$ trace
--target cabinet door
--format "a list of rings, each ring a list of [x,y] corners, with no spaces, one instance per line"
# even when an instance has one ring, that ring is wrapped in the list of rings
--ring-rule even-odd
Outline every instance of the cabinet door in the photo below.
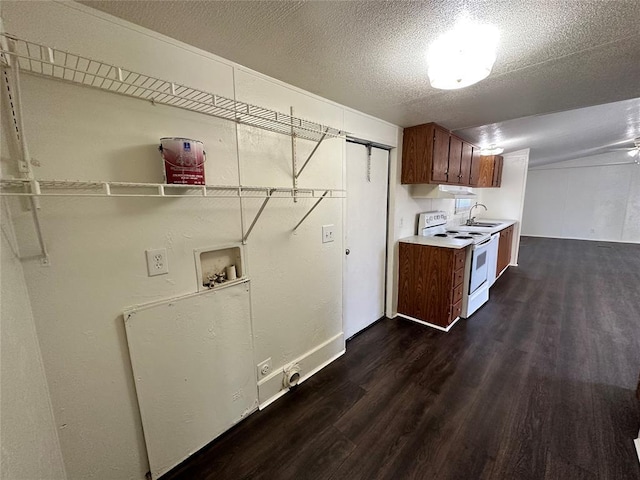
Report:
[[[433,127],[429,125],[421,125],[404,129],[403,136],[402,171],[401,182],[404,184],[429,183],[431,176],[431,156],[433,148]]]
[[[399,247],[399,277],[398,300],[398,313],[444,327],[449,326],[453,303],[454,287],[454,256],[453,249],[404,243],[400,242]]]
[[[480,187],[489,187],[493,186],[494,170],[494,156],[480,156],[480,171],[478,185]]]
[[[463,141],[459,138],[452,135],[450,138],[449,154],[448,167],[447,182],[451,184],[459,184],[461,177],[461,160],[463,148]]]
[[[481,163],[480,147],[472,147],[472,153],[470,170],[469,181],[469,185],[474,186],[478,186],[479,184]]]
[[[470,185],[471,170],[472,160],[472,155],[473,147],[470,143],[463,142],[462,147],[462,152],[460,166],[460,179],[459,183],[462,185]]]
[[[510,261],[511,249],[512,231],[512,227],[508,227],[500,232],[496,270],[498,275],[507,267]]]
[[[514,224],[507,229],[509,230],[508,239],[506,258],[507,265],[510,264],[512,251],[513,241],[515,229],[515,228]]]
[[[434,130],[433,144],[432,165],[431,179],[433,183],[447,183],[447,177],[449,157],[449,132],[436,127]]]
[[[503,156],[494,156],[494,163],[493,176],[491,185],[494,187],[501,187],[501,181],[503,166]]]

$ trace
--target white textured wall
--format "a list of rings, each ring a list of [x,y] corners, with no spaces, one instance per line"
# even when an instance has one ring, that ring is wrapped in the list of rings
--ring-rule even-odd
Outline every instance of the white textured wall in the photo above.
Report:
[[[523,211],[526,191],[529,156],[529,148],[518,151],[504,154],[501,188],[481,188],[476,190],[478,194],[478,202],[483,203],[487,208],[486,212],[482,208],[476,209],[478,218],[514,220],[518,222],[515,226],[512,249],[511,264],[517,266],[518,260]]]
[[[640,165],[628,164],[633,160],[623,152],[613,152],[606,154],[554,164],[529,170],[528,175],[523,222],[523,235],[608,241],[616,241],[640,243]]]
[[[1,222],[2,229],[0,251],[1,256],[0,299],[0,422],[1,426],[0,443],[2,447],[0,473],[0,478],[9,480],[62,479],[66,477],[38,342],[21,263],[18,258],[16,241],[13,236],[10,218],[3,208]]]
[[[121,313],[125,307],[197,291],[193,249],[237,242],[241,236],[241,212],[248,227],[262,201],[245,199],[243,209],[234,199],[108,199],[42,198],[43,231],[50,250],[51,266],[42,267],[34,256],[38,253],[30,215],[18,201],[12,203],[18,237],[24,248],[23,265],[68,476],[72,479],[99,478],[144,478],[148,465]],[[186,136],[204,141],[208,155],[206,167],[207,183],[291,186],[291,139],[242,126],[236,131],[234,123],[52,81],[24,76],[23,91],[27,134],[32,155],[41,165],[34,170],[38,178],[156,182],[161,180],[161,163],[156,147],[161,136]],[[293,235],[291,229],[313,204],[313,200],[274,199],[269,203],[245,246],[245,268],[251,279],[252,323],[254,335],[254,363],[271,356],[274,370],[312,351],[303,365],[303,377],[341,349],[342,315],[343,201],[326,199]],[[226,95],[286,112],[293,104],[296,115],[342,129],[345,115],[361,136],[372,138],[390,126],[344,108],[215,57],[73,3],[4,2],[3,14],[7,31],[129,68]],[[326,140],[299,180],[302,186],[343,188],[344,184],[344,144],[338,140]],[[166,247],[170,274],[147,278],[144,249]],[[335,224],[337,242],[321,244],[321,225]],[[299,140],[298,153],[304,159],[312,146]],[[3,169],[6,174],[8,152],[3,150]]]

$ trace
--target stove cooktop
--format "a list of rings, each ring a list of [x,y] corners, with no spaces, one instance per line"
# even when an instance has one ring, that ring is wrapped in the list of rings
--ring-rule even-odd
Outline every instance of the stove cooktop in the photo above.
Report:
[[[472,240],[474,245],[480,243],[489,238],[489,234],[477,232],[466,232],[454,230],[445,230],[442,228],[436,228],[432,227],[423,229],[422,236],[428,236],[461,240]]]

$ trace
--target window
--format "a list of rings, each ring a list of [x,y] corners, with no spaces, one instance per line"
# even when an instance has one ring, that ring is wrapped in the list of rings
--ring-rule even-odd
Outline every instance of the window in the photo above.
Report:
[[[455,199],[455,214],[461,213],[463,212],[467,212],[470,210],[474,203],[474,199]]]

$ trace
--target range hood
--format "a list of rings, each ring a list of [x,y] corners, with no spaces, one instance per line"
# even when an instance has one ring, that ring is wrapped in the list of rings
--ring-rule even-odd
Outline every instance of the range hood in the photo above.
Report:
[[[476,196],[471,187],[450,185],[413,184],[415,185],[410,185],[410,195],[415,198],[440,198],[457,199],[474,198]]]

